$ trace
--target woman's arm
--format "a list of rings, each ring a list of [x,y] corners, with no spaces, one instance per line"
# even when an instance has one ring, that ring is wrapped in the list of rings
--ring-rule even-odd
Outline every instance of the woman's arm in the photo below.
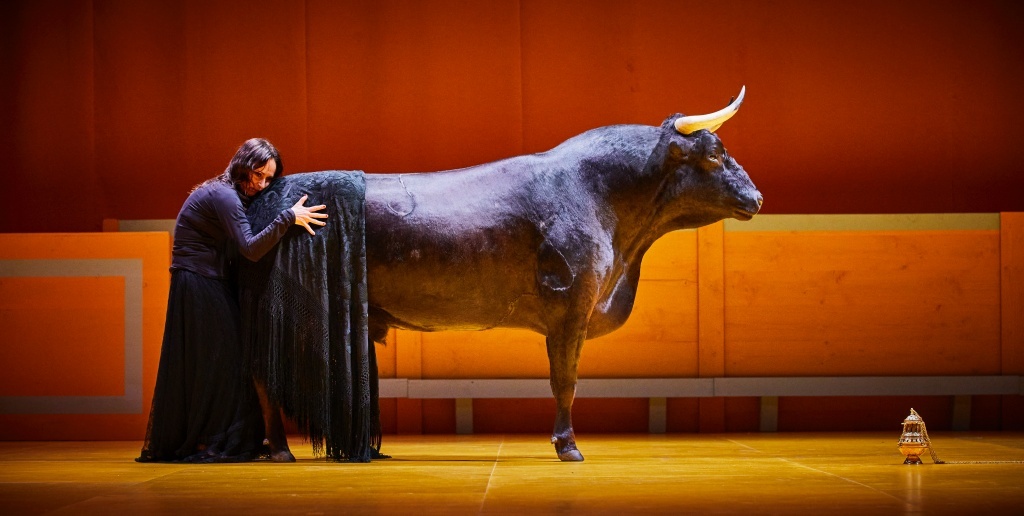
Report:
[[[253,234],[243,206],[237,194],[228,188],[215,188],[212,195],[220,221],[229,237],[237,243],[240,253],[251,261],[258,261],[282,238],[292,224],[301,225],[313,235],[313,230],[308,224],[325,225],[323,221],[317,219],[326,218],[328,214],[316,213],[326,207],[322,205],[309,207],[302,206],[308,197],[304,196],[291,208],[283,211],[265,228],[257,234]]]

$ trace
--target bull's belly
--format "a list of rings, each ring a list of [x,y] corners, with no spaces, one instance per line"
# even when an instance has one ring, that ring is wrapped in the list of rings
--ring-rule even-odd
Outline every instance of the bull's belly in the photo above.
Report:
[[[550,321],[545,321],[542,315],[546,310],[538,304],[536,296],[524,296],[505,305],[465,298],[461,299],[440,298],[426,295],[421,298],[426,303],[410,303],[377,299],[370,295],[370,305],[387,316],[387,325],[403,329],[428,332],[443,331],[479,331],[497,328],[514,328],[531,330],[543,335],[547,335]],[[586,340],[601,337],[620,329],[626,318],[595,312],[588,322]]]
[[[466,283],[450,283],[454,288],[441,288],[433,282],[418,284],[411,279],[395,285],[393,271],[371,269],[369,277],[369,304],[375,311],[383,313],[389,326],[418,331],[477,331],[495,328],[515,328],[532,330],[546,335],[549,328],[565,324],[556,317],[560,307],[545,306],[537,292],[493,288],[470,288],[486,285],[495,278],[462,278]],[[629,308],[614,310],[603,310],[599,307],[593,311],[587,325],[587,339],[604,336],[620,328],[627,321],[632,306],[631,302]]]
[[[535,288],[534,274],[507,271],[482,274],[464,270],[436,271],[370,265],[368,272],[368,297],[371,308],[387,315],[389,325],[418,331],[481,330],[501,327],[543,330],[540,304]]]

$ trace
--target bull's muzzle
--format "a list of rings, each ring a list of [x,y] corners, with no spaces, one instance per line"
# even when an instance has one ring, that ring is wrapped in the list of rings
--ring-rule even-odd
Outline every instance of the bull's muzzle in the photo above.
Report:
[[[763,205],[763,196],[757,191],[756,195],[742,206],[737,207],[734,211],[733,217],[739,220],[749,220],[760,211],[761,206]]]

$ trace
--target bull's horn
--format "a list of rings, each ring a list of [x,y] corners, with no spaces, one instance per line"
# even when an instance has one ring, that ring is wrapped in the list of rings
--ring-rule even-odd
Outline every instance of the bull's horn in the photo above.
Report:
[[[745,86],[743,86],[737,98],[731,102],[728,106],[716,112],[704,115],[692,116],[685,116],[677,119],[674,124],[677,131],[682,134],[687,135],[702,129],[707,129],[714,133],[721,125],[735,114],[738,110],[743,101],[745,93]]]

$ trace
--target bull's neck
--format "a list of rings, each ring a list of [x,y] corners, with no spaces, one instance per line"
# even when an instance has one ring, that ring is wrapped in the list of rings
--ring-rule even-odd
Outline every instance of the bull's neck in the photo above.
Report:
[[[610,198],[610,207],[614,215],[615,226],[613,232],[616,248],[628,262],[637,261],[657,239],[669,232],[680,229],[678,221],[668,215],[664,208],[666,203],[665,190],[669,176],[660,170],[645,170],[646,162],[634,162],[629,164],[628,169],[618,171],[632,177],[629,182],[620,182],[617,188]]]
[[[627,263],[637,263],[642,256],[658,238],[675,229],[668,221],[660,220],[655,210],[621,210],[618,215],[613,236],[616,248]]]

